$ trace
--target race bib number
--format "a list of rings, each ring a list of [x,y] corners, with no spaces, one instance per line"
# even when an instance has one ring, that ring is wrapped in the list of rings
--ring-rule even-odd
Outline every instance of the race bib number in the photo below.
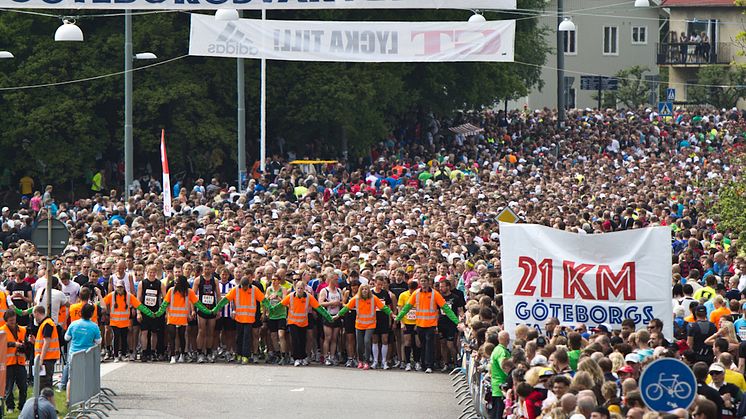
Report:
[[[203,295],[201,301],[202,299],[202,303],[206,305],[209,305],[214,303],[214,296],[212,295]]]
[[[152,290],[146,290],[146,294],[144,300],[144,304],[147,306],[155,306],[157,303],[157,296],[156,291]]]
[[[406,315],[406,319],[412,321],[416,320],[416,311],[415,309],[411,309]]]
[[[18,291],[13,291],[13,294],[12,292],[13,299],[19,299],[23,298],[24,294],[24,291],[20,290],[16,290]]]
[[[738,331],[738,335],[741,341],[746,341],[746,327],[742,326],[740,326]]]

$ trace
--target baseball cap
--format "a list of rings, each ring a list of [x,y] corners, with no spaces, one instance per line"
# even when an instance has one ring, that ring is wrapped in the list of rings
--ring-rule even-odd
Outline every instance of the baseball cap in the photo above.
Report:
[[[707,308],[703,305],[698,305],[695,309],[695,313],[699,314],[706,313],[707,313]]]
[[[115,281],[114,283],[115,287],[124,287],[124,281],[120,279],[116,280]]]
[[[630,363],[640,363],[640,357],[638,354],[632,353],[630,353],[625,356],[625,362]]]
[[[722,364],[718,363],[713,363],[709,368],[709,372],[724,372],[725,370],[724,366]]]
[[[547,358],[543,355],[537,355],[531,360],[530,365],[531,367],[538,366],[546,366],[548,361],[547,362]]]
[[[4,212],[9,211],[9,207],[6,206],[2,208],[2,212]]]
[[[634,373],[634,368],[628,365],[625,365],[617,370],[618,373],[626,373],[630,374]]]
[[[554,371],[550,368],[544,368],[540,373],[540,377],[550,377],[554,375]]]
[[[611,331],[611,326],[607,324],[601,324],[592,329],[593,332],[599,333],[610,333]]]

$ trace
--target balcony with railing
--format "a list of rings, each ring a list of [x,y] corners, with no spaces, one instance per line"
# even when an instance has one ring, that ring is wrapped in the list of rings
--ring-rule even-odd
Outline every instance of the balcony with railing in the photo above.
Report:
[[[685,66],[699,66],[713,64],[729,64],[733,59],[731,52],[731,45],[728,43],[707,43],[684,42],[680,43],[659,43],[657,46],[657,64],[662,65]]]

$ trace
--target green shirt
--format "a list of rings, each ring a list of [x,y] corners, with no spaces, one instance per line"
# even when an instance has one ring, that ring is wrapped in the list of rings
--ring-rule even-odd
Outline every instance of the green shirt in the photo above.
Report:
[[[577,350],[572,350],[567,352],[568,357],[570,366],[573,371],[577,371],[577,366],[581,351],[579,349]]]
[[[281,304],[280,304],[275,307],[268,310],[268,315],[270,320],[274,320],[285,319],[287,316],[287,307]],[[270,305],[278,303],[283,299],[282,291],[282,287],[279,291],[274,291],[272,287],[266,287],[266,297],[269,301]]]
[[[507,374],[502,370],[501,365],[502,361],[509,358],[511,355],[507,348],[501,344],[495,347],[491,355],[491,375],[492,393],[493,397],[503,397],[503,393],[501,389],[501,385],[506,382]]]

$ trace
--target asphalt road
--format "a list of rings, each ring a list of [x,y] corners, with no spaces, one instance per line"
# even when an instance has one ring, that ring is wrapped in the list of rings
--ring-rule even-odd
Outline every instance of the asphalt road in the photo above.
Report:
[[[391,419],[420,418],[458,418],[462,411],[457,405],[448,375],[439,373],[428,375],[420,372],[386,371],[363,371],[339,367],[325,367],[314,365],[305,367],[253,365],[199,364],[128,363],[102,365],[102,385],[112,389],[119,395],[114,399],[119,412],[111,412],[110,419],[159,418],[302,418],[306,419],[321,418],[382,418]]]

